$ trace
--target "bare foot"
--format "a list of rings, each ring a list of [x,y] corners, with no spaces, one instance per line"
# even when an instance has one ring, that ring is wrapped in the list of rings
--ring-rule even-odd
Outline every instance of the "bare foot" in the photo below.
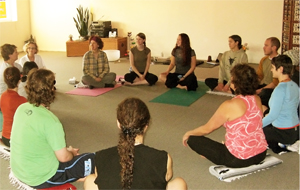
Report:
[[[179,84],[176,86],[176,87],[180,89],[182,89],[187,90],[187,86],[183,86]]]
[[[199,156],[203,158],[203,159],[207,159],[207,158],[201,155]]]

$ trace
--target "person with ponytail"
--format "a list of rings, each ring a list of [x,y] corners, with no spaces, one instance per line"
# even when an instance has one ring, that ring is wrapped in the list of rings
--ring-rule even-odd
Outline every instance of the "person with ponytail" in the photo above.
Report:
[[[166,87],[171,88],[177,88],[184,89],[190,91],[196,91],[196,90],[198,86],[197,78],[194,73],[194,72],[196,65],[196,56],[195,51],[191,48],[190,44],[190,40],[188,35],[184,33],[182,33],[178,35],[176,44],[172,51],[171,60],[170,64],[167,70],[160,75],[160,79],[165,83]],[[170,72],[175,66],[176,68],[174,73],[170,73]]]
[[[130,67],[130,73],[125,74],[124,77],[125,81],[124,85],[153,85],[157,82],[158,78],[157,76],[149,72],[150,65],[151,61],[151,51],[146,45],[146,37],[144,33],[138,33],[136,36],[136,43],[137,45],[131,49],[129,53]]]
[[[19,106],[20,105],[28,101],[23,97],[18,94],[18,85],[20,81],[20,72],[18,68],[14,67],[9,67],[4,70],[4,80],[8,88],[7,89],[1,96],[0,105],[3,115],[3,126],[2,137],[2,141],[6,146],[10,147],[10,139],[13,122],[13,120],[16,110]]]
[[[150,122],[150,113],[145,103],[137,98],[127,98],[118,105],[117,112],[117,125],[119,129],[119,141],[118,145],[107,149],[96,152],[95,161],[95,173],[87,177],[84,184],[84,190],[99,189],[179,189],[187,189],[185,181],[181,178],[176,178],[171,181],[172,175],[172,160],[169,154],[165,151],[152,148],[144,145],[144,137]]]
[[[243,47],[241,37],[238,35],[230,35],[228,41],[230,50],[223,53],[222,57],[220,61],[219,72],[219,78],[209,78],[205,79],[205,84],[213,91],[217,91],[233,93],[234,91],[230,88],[231,80],[231,76],[230,72],[231,70],[236,64],[241,63],[248,63],[248,59],[247,55],[242,47]]]
[[[27,76],[30,70],[34,68],[38,69],[38,65],[34,62],[32,61],[28,61],[26,62],[25,62],[23,66],[23,70],[22,74],[21,81],[19,84],[18,92],[19,94],[20,95],[26,98],[27,98],[27,94],[25,90],[25,86],[27,81]]]

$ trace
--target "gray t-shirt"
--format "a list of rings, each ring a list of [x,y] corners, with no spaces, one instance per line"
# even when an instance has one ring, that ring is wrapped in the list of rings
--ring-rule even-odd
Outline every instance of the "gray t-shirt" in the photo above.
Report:
[[[181,48],[177,48],[174,53],[173,51],[172,54],[175,58],[175,67],[176,65],[175,73],[184,74],[188,72],[188,71],[191,67],[191,63],[188,64],[183,66],[183,60],[184,62],[182,55],[182,50]],[[192,57],[196,55],[194,50],[192,48],[191,50],[191,57]]]
[[[143,48],[145,49],[141,51],[137,49],[137,47],[136,46],[131,49],[131,53],[133,54],[134,58],[134,65],[139,72],[144,72],[147,64],[147,58],[149,57],[147,57],[151,50],[147,47]]]

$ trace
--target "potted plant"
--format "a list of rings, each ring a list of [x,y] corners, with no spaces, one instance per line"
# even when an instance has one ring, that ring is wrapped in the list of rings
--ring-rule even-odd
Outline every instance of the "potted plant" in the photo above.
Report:
[[[77,16],[77,20],[73,17],[76,27],[80,35],[80,38],[88,39],[88,34],[89,22],[89,18],[90,14],[88,8],[85,9],[85,11],[81,5],[77,8],[76,8],[78,13]]]

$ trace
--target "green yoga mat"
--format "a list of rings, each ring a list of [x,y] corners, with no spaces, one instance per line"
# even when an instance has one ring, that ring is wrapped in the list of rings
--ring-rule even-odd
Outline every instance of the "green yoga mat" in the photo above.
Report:
[[[210,88],[206,86],[204,82],[198,81],[198,87],[196,91],[187,91],[182,89],[174,88],[173,88],[169,90],[163,94],[151,100],[150,101],[150,102],[161,103],[176,105],[181,106],[188,106],[190,105],[204,95],[208,89]]]

